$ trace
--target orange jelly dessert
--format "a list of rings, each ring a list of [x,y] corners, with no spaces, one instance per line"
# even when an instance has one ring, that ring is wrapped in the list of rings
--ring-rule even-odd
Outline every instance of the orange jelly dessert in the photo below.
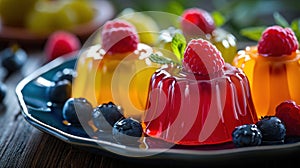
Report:
[[[136,31],[132,25],[124,21],[108,21],[104,26],[102,33],[102,45],[97,45],[89,47],[87,50],[83,51],[77,62],[76,68],[77,72],[77,76],[74,80],[72,93],[72,97],[83,97],[90,101],[94,107],[104,103],[113,102],[121,106],[124,110],[125,117],[132,117],[140,120],[140,118],[145,109],[148,91],[149,86],[148,86],[151,76],[160,65],[151,62],[148,57],[153,53],[153,49],[149,46],[138,42],[138,37]]]
[[[183,66],[167,65],[164,66],[153,74],[151,79],[147,107],[142,123],[144,132],[149,136],[159,138],[172,143],[186,145],[202,145],[223,143],[232,141],[231,134],[235,127],[244,124],[254,123],[258,120],[252,100],[251,94],[247,77],[241,70],[226,63],[224,61],[219,50],[208,41],[201,39],[195,39],[190,41],[184,53]]]
[[[275,115],[275,110],[277,105],[286,100],[294,100],[298,103],[300,103],[300,77],[299,79],[300,71],[300,54],[298,48],[298,42],[292,30],[288,28],[282,28],[278,26],[271,26],[264,31],[260,40],[257,46],[246,47],[246,49],[239,51],[233,62],[233,65],[242,69],[248,77],[255,107],[258,115],[257,117]]]

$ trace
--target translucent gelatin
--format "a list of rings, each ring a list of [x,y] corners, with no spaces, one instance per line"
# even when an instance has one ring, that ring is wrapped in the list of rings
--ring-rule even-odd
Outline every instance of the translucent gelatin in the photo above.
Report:
[[[239,51],[233,62],[233,65],[242,69],[248,77],[253,98],[254,103],[258,117],[269,115],[275,115],[275,109],[277,105],[286,100],[290,99],[294,100],[298,103],[300,103],[300,55],[298,50],[290,55],[286,55],[278,57],[268,57],[262,56],[258,54],[256,45],[251,47],[247,47],[245,50]]]
[[[165,140],[176,144],[193,145],[215,144],[227,142],[232,140],[231,134],[235,127],[239,125],[253,123],[257,122],[257,117],[252,100],[248,80],[244,73],[239,69],[225,63],[224,70],[215,76],[199,76],[186,72],[178,67],[168,66],[156,71],[153,75],[150,82],[149,97],[146,111],[142,123],[144,131],[147,135]]]
[[[77,76],[74,80],[72,93],[72,97],[83,97],[90,101],[94,107],[107,102],[111,101],[123,108],[125,117],[132,117],[140,120],[141,116],[145,109],[150,79],[155,70],[160,67],[159,65],[151,62],[148,57],[153,53],[153,49],[147,45],[139,43],[137,51],[132,52],[109,55],[102,50],[100,45],[92,46],[82,53],[77,62],[76,68],[77,72]]]

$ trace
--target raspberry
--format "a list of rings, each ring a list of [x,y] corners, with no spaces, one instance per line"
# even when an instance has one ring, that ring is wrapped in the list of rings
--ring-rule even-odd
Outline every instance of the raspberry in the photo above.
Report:
[[[275,116],[276,116],[281,119],[284,123],[286,127],[286,132],[287,136],[300,136],[300,106],[295,103],[297,102],[290,100],[288,100],[283,102],[276,107],[276,112]]]
[[[215,28],[215,24],[213,19],[210,14],[206,11],[198,8],[192,8],[185,10],[183,14],[182,15],[181,26],[184,33],[190,34],[196,31],[195,29],[198,28],[199,30],[199,28],[206,34],[211,34]]]
[[[74,34],[64,31],[58,31],[51,34],[45,46],[45,51],[47,58],[48,61],[54,60],[56,58],[63,55],[79,50],[81,46],[81,43],[77,36],[74,35]]]
[[[127,22],[119,20],[115,20],[117,21],[110,21],[106,22],[103,28],[102,33],[102,47],[106,52],[113,53],[119,53],[130,52],[136,50],[139,42],[138,36],[135,27]]]
[[[266,29],[263,33],[261,38],[258,43],[258,50],[259,54],[266,56],[276,56],[289,55],[293,52],[297,50],[299,46],[297,39],[293,31],[289,28],[283,28],[279,26],[271,26]]]
[[[224,60],[221,55],[220,51],[212,44],[209,41],[201,39],[192,39],[188,44],[186,49],[184,53],[183,66],[188,72],[192,72],[192,73],[204,75],[211,74],[215,73],[221,70],[224,66]]]

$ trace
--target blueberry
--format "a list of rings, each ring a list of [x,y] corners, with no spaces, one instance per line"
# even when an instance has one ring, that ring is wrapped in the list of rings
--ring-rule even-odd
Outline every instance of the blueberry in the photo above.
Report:
[[[52,80],[56,82],[60,81],[65,79],[70,81],[72,83],[74,76],[75,78],[77,74],[75,70],[70,68],[66,68],[62,70],[57,72],[54,76]]]
[[[259,130],[255,124],[245,124],[247,125],[242,125],[235,128],[232,133],[232,140],[235,146],[238,147],[255,146],[257,146],[261,144],[262,140],[262,135],[260,130]]]
[[[279,144],[284,142],[284,140],[286,133],[286,129],[284,125],[280,119],[278,117],[274,116],[264,116],[266,117],[262,117],[256,124],[258,128],[261,132],[263,137],[262,140],[264,144]]]
[[[7,92],[7,88],[5,84],[0,82],[0,105],[2,103],[5,97]]]
[[[100,130],[105,131],[111,131],[112,128],[115,123],[119,120],[123,118],[124,118],[122,110],[120,107],[111,102],[107,103],[105,103],[95,108],[92,115],[93,122],[96,127]]]
[[[114,124],[112,132],[113,136],[113,138],[117,141],[121,143],[130,143],[135,142],[141,137],[143,133],[141,124],[136,120],[132,118],[128,118],[117,121],[115,124]]]
[[[48,87],[47,90],[47,95],[49,99],[49,101],[55,103],[59,104],[63,104],[70,98],[71,94],[71,83],[67,80],[61,80],[63,81],[59,81],[53,85]]]
[[[27,54],[24,50],[20,48],[16,45],[14,45],[10,47],[5,49],[5,50],[1,52],[2,62],[2,66],[9,72],[7,73],[12,73],[16,71],[21,69],[22,65],[23,66],[27,59]]]
[[[91,118],[91,113],[92,115],[93,108],[91,104],[87,99],[83,98],[69,98],[65,103],[62,110],[62,115],[64,120],[66,120],[73,125],[80,125],[80,121],[84,122],[81,124],[86,124]]]

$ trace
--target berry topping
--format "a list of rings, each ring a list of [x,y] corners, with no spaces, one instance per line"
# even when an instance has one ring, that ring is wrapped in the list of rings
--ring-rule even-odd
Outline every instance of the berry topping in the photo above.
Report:
[[[264,116],[266,117],[262,117],[256,124],[259,130],[261,131],[262,135],[262,143],[267,144],[279,144],[284,142],[284,139],[286,134],[286,130],[285,126],[278,117],[274,116]]]
[[[255,124],[248,124],[246,125],[242,125],[235,128],[232,133],[232,138],[233,142],[236,147],[237,147],[256,146],[261,144],[262,140],[262,136],[261,132],[257,127]]]
[[[211,34],[215,28],[215,24],[213,19],[210,14],[206,11],[201,9],[195,8],[192,8],[185,10],[183,14],[182,15],[181,25],[183,32],[189,34],[198,32],[194,29],[199,29],[199,28],[206,34]]]
[[[62,110],[63,119],[66,120],[73,125],[79,125],[81,120],[83,123],[81,124],[86,124],[91,118],[91,116],[93,109],[92,105],[84,98],[69,98],[65,103]]]
[[[119,121],[114,124],[112,132],[113,136],[118,142],[125,143],[131,142],[134,140],[132,139],[138,140],[142,135],[142,127],[140,123],[136,120],[131,118],[127,118]]]
[[[62,80],[62,81],[55,82],[54,84],[48,87],[46,91],[50,102],[51,102],[59,104],[63,104],[69,99],[71,95],[71,91],[72,89],[70,81],[66,80]]]
[[[7,92],[7,88],[5,84],[1,82],[0,83],[0,105],[2,103],[5,97]]]
[[[81,46],[80,39],[79,41],[78,37],[71,33],[63,31],[58,31],[51,34],[45,46],[45,52],[47,57],[47,61],[49,61],[53,60],[58,57],[75,51],[79,50]]]
[[[225,64],[220,52],[215,46],[206,40],[200,39],[194,39],[189,42],[184,54],[183,65],[186,71],[198,74],[204,75],[211,74],[215,73],[219,71],[223,68]]]
[[[121,53],[130,52],[136,50],[139,42],[138,35],[134,26],[125,21],[118,20],[116,21],[110,21],[106,22],[103,28],[102,33],[102,47],[106,52],[115,53]]]
[[[74,77],[76,77],[77,73],[74,69],[66,68],[64,69],[60,71],[59,71],[54,75],[53,80],[54,81],[56,82],[61,81],[65,79],[71,82],[72,83]]]
[[[100,130],[104,131],[111,130],[114,124],[119,120],[124,118],[123,113],[120,107],[111,102],[107,103],[105,103],[95,108],[92,114],[92,119],[95,126]]]
[[[7,48],[1,52],[0,56],[2,59],[2,66],[6,69],[8,73],[12,73],[16,71],[20,70],[25,63],[27,59],[27,54],[21,47],[20,49],[18,45],[12,45],[11,47]]]
[[[276,56],[289,55],[293,52],[297,50],[299,46],[298,41],[293,31],[289,28],[283,28],[279,26],[271,26],[266,29],[263,33],[261,38],[258,43],[258,50],[259,54],[266,56]]]
[[[286,135],[289,136],[300,136],[300,109],[299,105],[297,105],[295,101],[289,100],[283,102],[276,107],[276,112],[275,116],[276,116],[281,119],[284,124],[285,124],[286,130]]]

